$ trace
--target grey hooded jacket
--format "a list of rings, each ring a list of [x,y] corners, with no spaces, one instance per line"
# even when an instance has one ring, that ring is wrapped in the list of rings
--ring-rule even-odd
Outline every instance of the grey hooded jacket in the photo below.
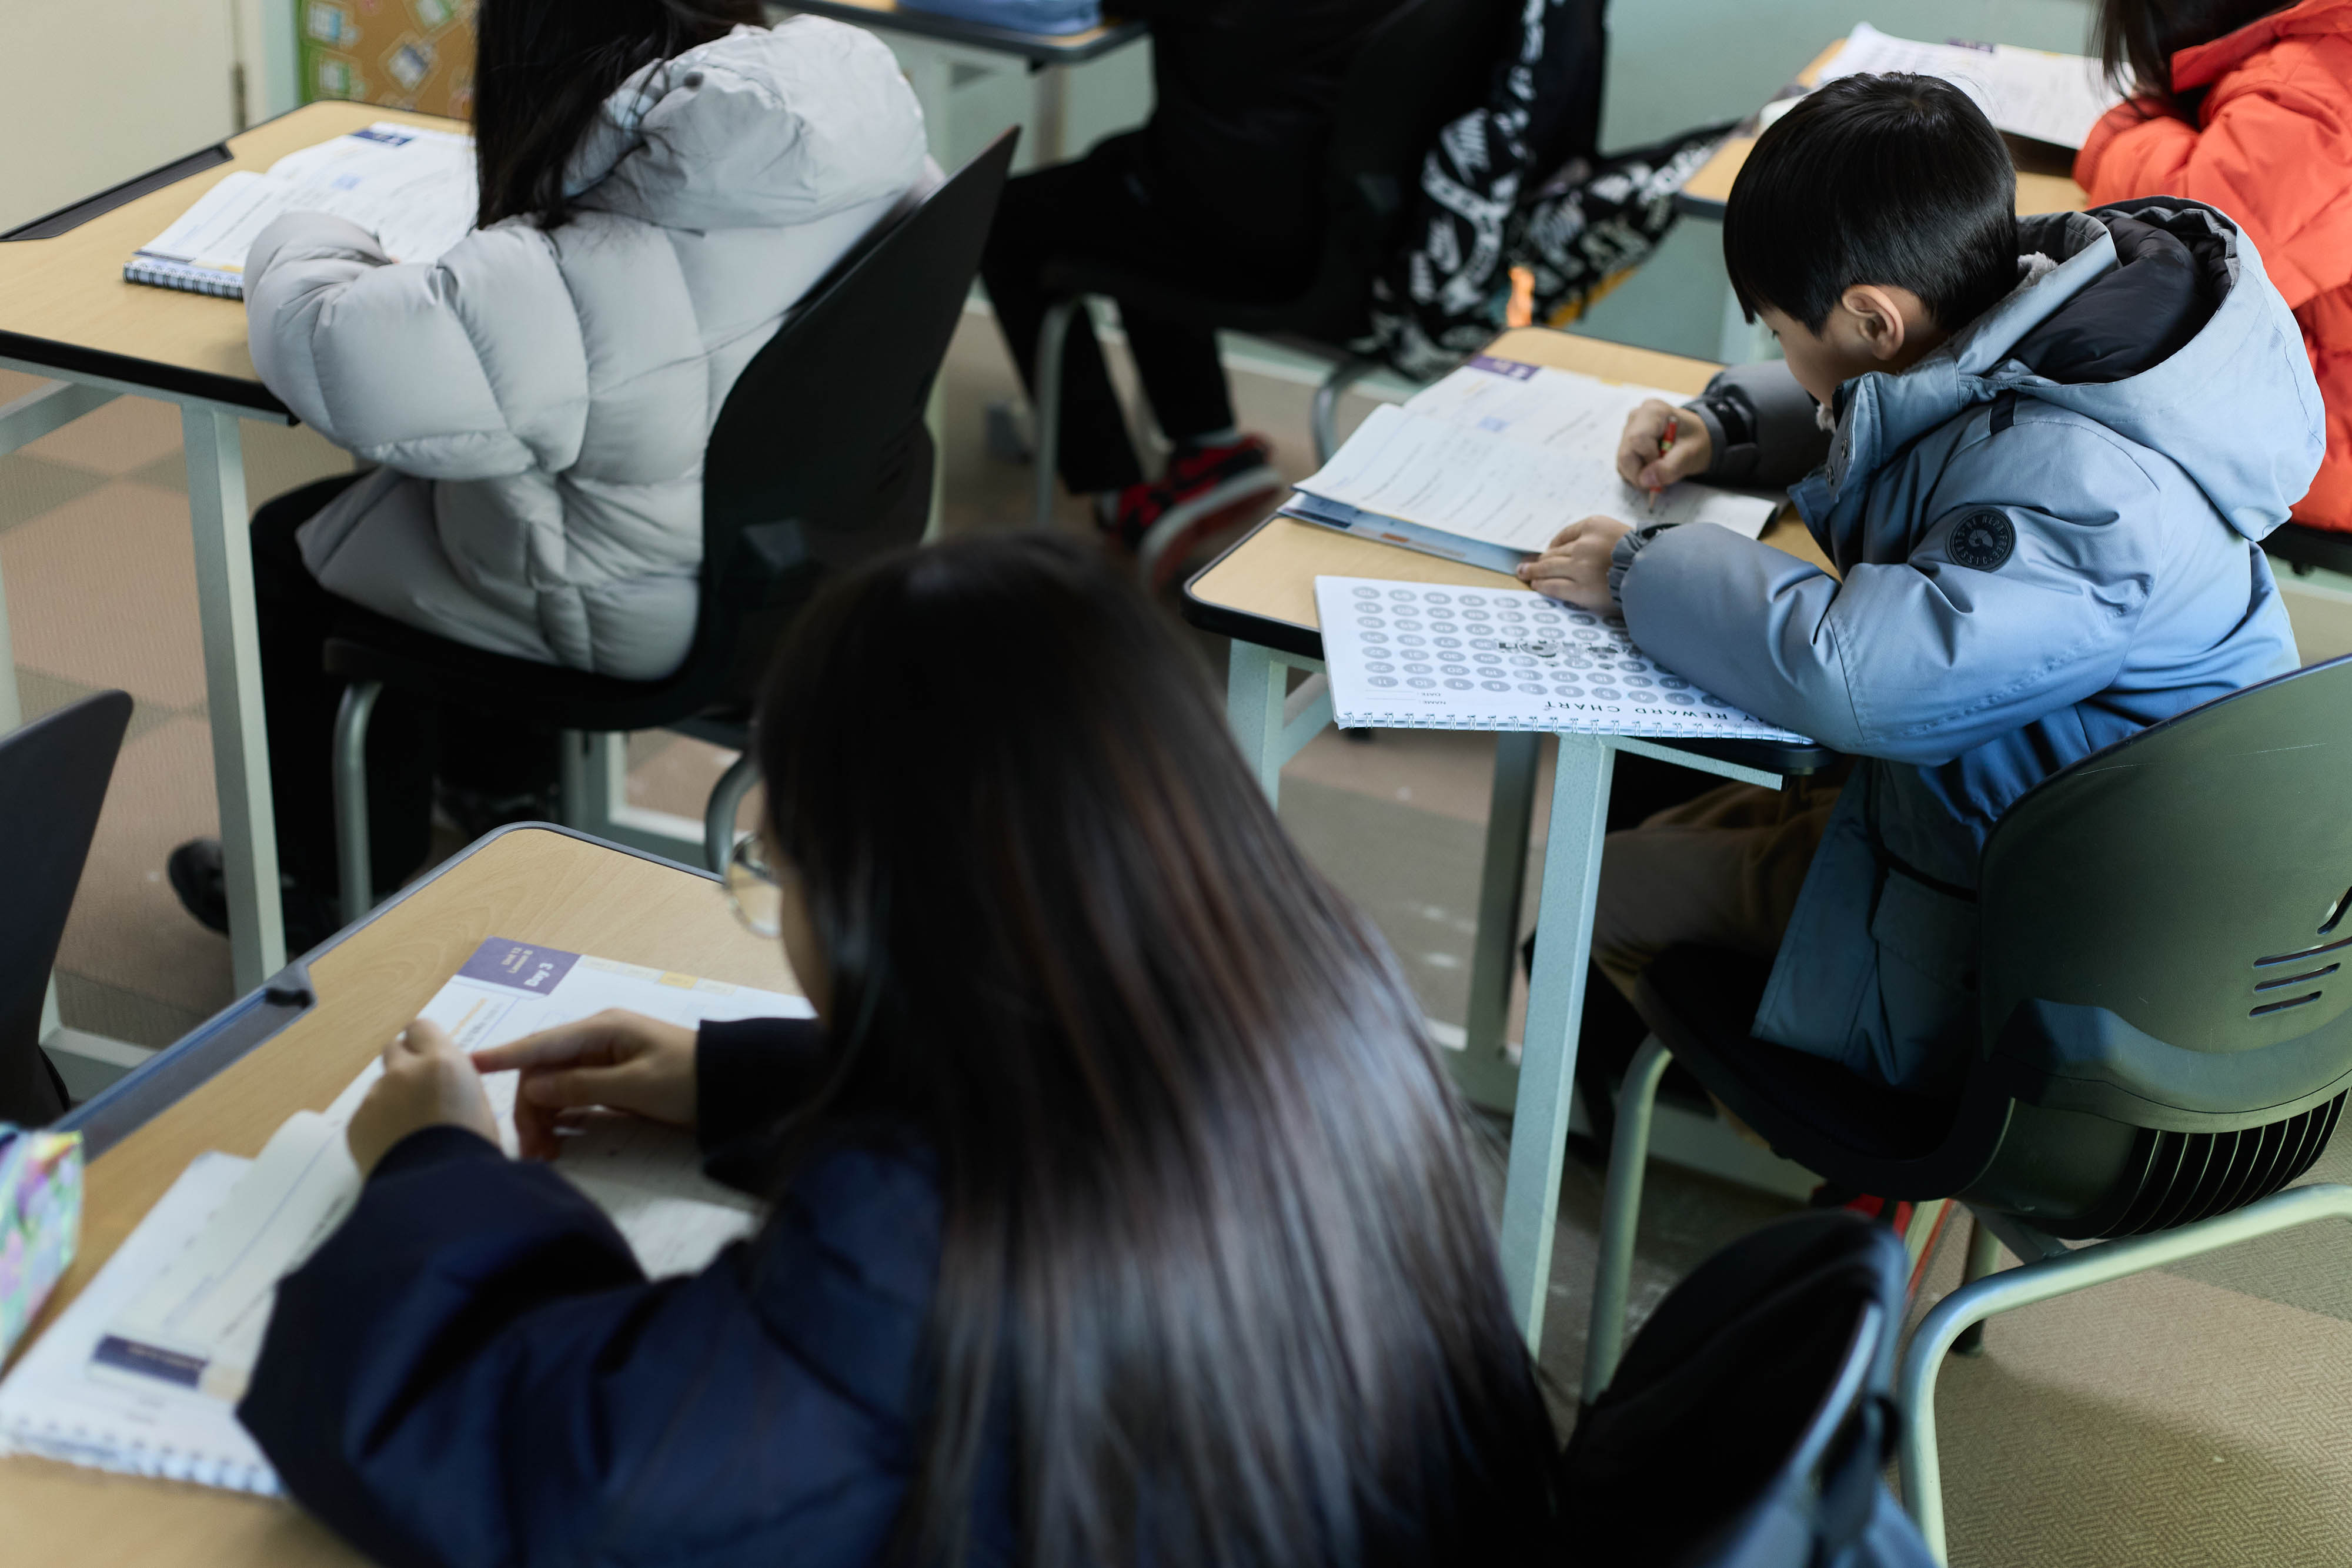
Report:
[[[1716,441],[1714,477],[1768,479],[1821,460],[1790,495],[1839,577],[1712,525],[1657,531],[1635,550],[1621,581],[1628,628],[1646,652],[1746,709],[1859,758],[1810,871],[1754,1026],[1758,1037],[1836,1060],[1874,1081],[1922,1092],[1948,1088],[1977,1044],[1975,866],[1989,831],[2011,804],[2046,776],[2148,724],[2297,665],[2292,633],[2258,541],[2284,520],[2317,469],[2325,445],[2322,404],[2296,326],[2248,239],[2215,208],[2160,197],[2104,209],[2020,220],[2026,281],[1942,348],[1903,373],[1863,375],[1838,389],[1833,434],[1814,433],[1811,404],[1782,366],[1728,371],[1696,406]]]
[[[687,654],[698,614],[702,452],[730,387],[796,300],[926,179],[921,113],[890,51],[867,32],[804,16],[771,29],[748,27],[637,72],[611,97],[572,160],[578,215],[551,233],[519,217],[474,232],[434,264],[394,265],[357,225],[319,214],[289,214],[264,230],[247,264],[249,343],[258,375],[306,423],[381,467],[332,502],[299,533],[305,562],[327,589],[394,619],[493,652],[640,681],[667,675]]]

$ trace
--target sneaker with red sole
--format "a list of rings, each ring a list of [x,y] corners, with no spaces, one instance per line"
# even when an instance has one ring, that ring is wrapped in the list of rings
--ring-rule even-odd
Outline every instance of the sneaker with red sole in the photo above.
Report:
[[[1244,517],[1250,509],[1264,507],[1284,489],[1284,482],[1271,463],[1271,447],[1262,437],[1247,436],[1231,444],[1181,449],[1172,455],[1161,479],[1131,486],[1120,495],[1107,531],[1137,558],[1139,573],[1155,590],[1165,588],[1202,538]]]

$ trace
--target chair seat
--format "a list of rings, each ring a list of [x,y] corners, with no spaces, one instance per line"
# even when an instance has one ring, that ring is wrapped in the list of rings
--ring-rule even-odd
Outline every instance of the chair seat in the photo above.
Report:
[[[2271,558],[2293,567],[2324,570],[2352,577],[2352,532],[2320,528],[2289,522],[2275,530],[2263,541],[2263,549]]]
[[[548,727],[592,732],[634,731],[666,727],[711,709],[720,697],[707,672],[696,672],[692,660],[679,675],[659,681],[631,682],[474,648],[355,607],[340,616],[325,646],[325,669],[348,680],[378,682],[388,687],[497,715],[523,717]]]
[[[1960,1103],[1913,1094],[1872,1082],[1832,1061],[1752,1038],[1749,1029],[1772,967],[1771,960],[1717,949],[1682,946],[1665,952],[1644,971],[1635,1003],[1643,1019],[1682,1064],[1717,1098],[1782,1155],[1834,1181],[1897,1197],[1948,1196],[1949,1191],[1885,1192],[1888,1167],[1919,1166],[1912,1179],[1939,1185],[1933,1174],[1953,1136]]]

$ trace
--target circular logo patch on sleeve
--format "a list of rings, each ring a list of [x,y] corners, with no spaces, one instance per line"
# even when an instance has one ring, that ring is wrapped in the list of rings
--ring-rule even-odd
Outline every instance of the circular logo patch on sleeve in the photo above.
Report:
[[[1948,553],[1954,563],[1984,572],[1996,570],[2008,559],[2013,549],[2015,539],[2014,526],[2007,515],[1994,508],[1983,508],[1966,515],[1951,530],[1948,543]]]

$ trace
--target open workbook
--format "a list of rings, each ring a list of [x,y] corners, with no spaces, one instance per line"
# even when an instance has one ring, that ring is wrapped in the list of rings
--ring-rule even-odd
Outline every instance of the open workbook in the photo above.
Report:
[[[343,1142],[348,1120],[381,1071],[371,1063],[323,1113],[297,1112],[253,1160],[206,1154],[190,1166],[0,1386],[0,1449],[261,1493],[277,1491],[276,1475],[234,1416],[260,1347],[278,1281],[308,1257],[349,1213],[362,1184]],[[485,942],[423,1011],[475,1050],[617,1007],[687,1026],[711,1019],[810,1015],[803,998],[497,938]],[[619,1115],[591,1118],[568,1142],[554,1167],[607,1213],[652,1277],[694,1271],[758,1224],[757,1205],[701,1176],[692,1134]],[[485,1080],[510,1154],[515,1074]]]
[[[227,174],[160,235],[133,253],[123,271],[129,282],[242,298],[244,265],[255,241],[269,223],[289,211],[320,212],[348,219],[374,235],[385,252],[399,261],[435,261],[472,229],[478,201],[472,138],[385,121],[287,154],[264,173],[240,170]]]
[[[1754,538],[1770,518],[1778,500],[1684,481],[1653,497],[1619,476],[1615,456],[1627,416],[1649,398],[1681,402],[1678,393],[1481,354],[1403,404],[1379,406],[1325,466],[1300,485],[1283,514],[1501,572],[1544,548],[1565,524],[1589,515],[1610,515],[1631,521],[1714,522]]]

